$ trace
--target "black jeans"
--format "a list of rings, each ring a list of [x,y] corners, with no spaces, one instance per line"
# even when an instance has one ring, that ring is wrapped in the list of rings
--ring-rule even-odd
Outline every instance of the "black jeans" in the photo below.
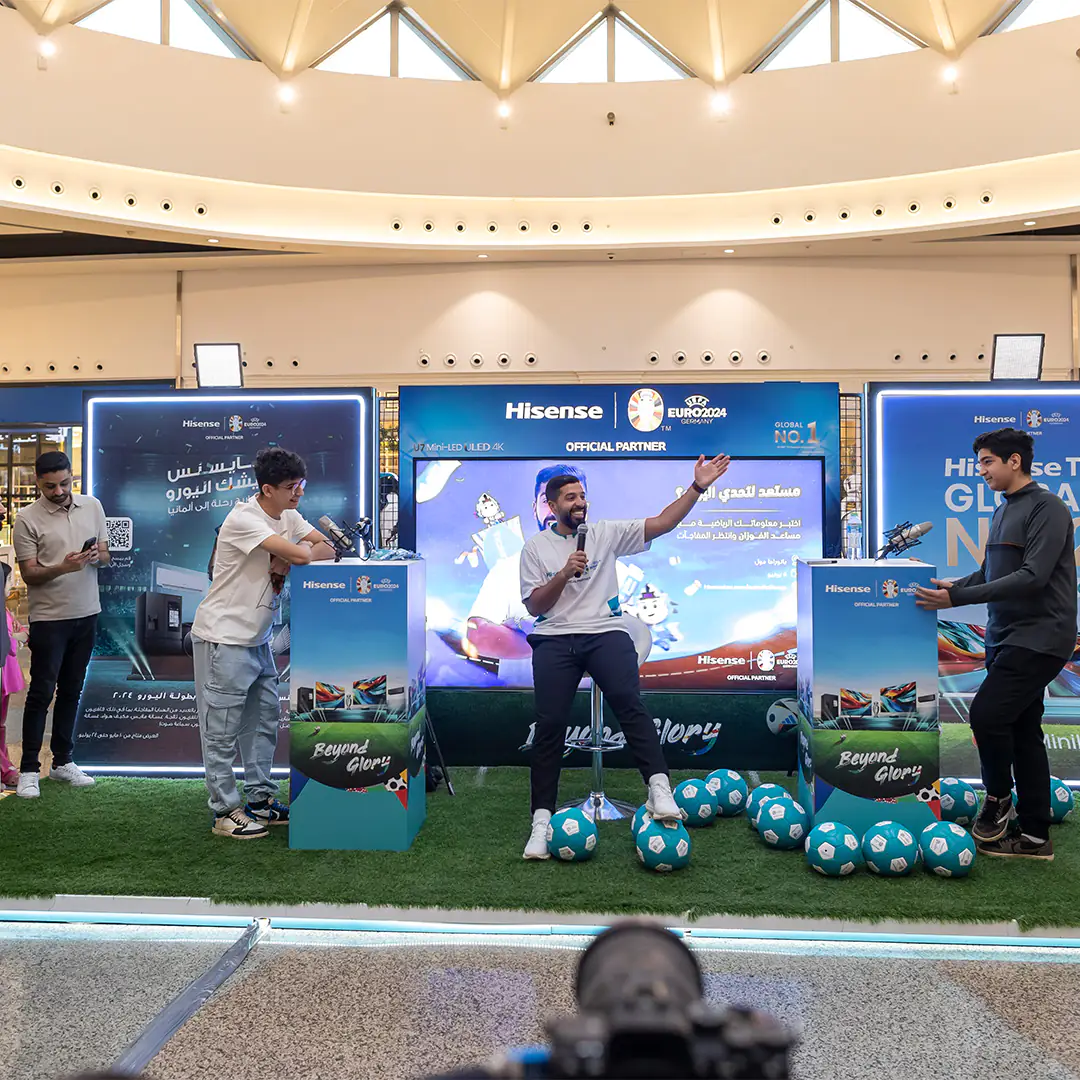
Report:
[[[596,634],[531,635],[536,723],[532,752],[531,785],[532,810],[555,810],[569,714],[576,690],[585,672],[592,677],[612,708],[644,778],[668,772],[655,726],[641,699],[639,687],[639,669],[634,643],[628,634],[620,629]]]
[[[39,756],[43,740],[48,709],[55,693],[51,744],[54,768],[69,763],[72,759],[78,706],[94,644],[98,617],[94,615],[77,619],[31,622],[29,632],[29,645],[31,653],[30,682],[24,706],[21,772],[40,772]]]
[[[1009,798],[1011,786],[1015,780],[1019,823],[1022,831],[1037,838],[1048,838],[1050,823],[1050,770],[1041,723],[1045,687],[1062,671],[1065,661],[1020,647],[1006,645],[987,649],[985,678],[971,703],[970,722],[980,757],[982,777],[988,795],[998,798]]]

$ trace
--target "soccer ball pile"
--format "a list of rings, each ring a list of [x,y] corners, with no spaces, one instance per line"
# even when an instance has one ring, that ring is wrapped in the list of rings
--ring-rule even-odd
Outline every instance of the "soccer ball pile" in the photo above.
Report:
[[[685,823],[654,821],[644,804],[637,809],[630,823],[639,861],[647,868],[662,873],[680,869],[689,865],[692,843],[688,828],[706,827],[718,818],[735,816],[748,810],[749,794],[746,782],[739,773],[728,769],[718,769],[703,779],[691,779],[678,784],[673,791],[675,802],[685,815]],[[788,794],[778,785],[765,785],[779,793]]]
[[[862,862],[870,872],[883,877],[906,876],[921,863],[938,876],[954,878],[963,877],[970,873],[975,861],[976,847],[968,832],[955,822],[939,821],[928,825],[918,836],[902,823],[882,820],[867,830],[861,841],[849,827],[835,822],[824,822],[816,826],[807,837],[805,848],[809,866],[825,876],[839,877],[852,874]]]

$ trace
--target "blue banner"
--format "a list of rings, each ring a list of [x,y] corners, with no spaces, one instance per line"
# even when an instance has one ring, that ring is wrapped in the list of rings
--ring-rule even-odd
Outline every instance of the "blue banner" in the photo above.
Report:
[[[801,456],[822,457],[825,468],[825,554],[839,555],[841,543],[840,524],[839,387],[835,383],[742,383],[587,385],[510,385],[408,386],[400,390],[400,533],[404,547],[415,545],[414,459],[529,458],[589,459],[695,458],[700,454],[779,458]]]
[[[978,475],[972,442],[979,433],[1010,426],[1030,432],[1035,444],[1033,477],[1065,502],[1080,529],[1080,388],[1052,383],[870,385],[868,393],[870,545],[882,546],[885,530],[903,522],[931,522],[934,527],[914,553],[937,568],[939,578],[957,578],[980,567],[993,513],[1001,500]],[[939,666],[943,720],[966,720],[967,706],[984,675],[986,608],[981,605],[943,611],[939,621]],[[1080,777],[1080,635],[1077,653],[1049,688],[1046,702],[1047,744],[1053,766],[1062,776]],[[965,729],[945,730],[942,747],[943,770],[977,776],[977,758]]]
[[[520,598],[519,567],[521,548],[551,518],[543,489],[548,477],[571,468],[585,486],[593,519],[645,518],[657,514],[689,486],[698,454],[728,453],[734,458],[726,476],[703,495],[682,526],[656,541],[647,552],[619,560],[619,606],[649,627],[653,645],[641,672],[647,690],[783,691],[795,687],[795,562],[835,549],[839,542],[838,389],[835,385],[743,384],[735,386],[567,386],[402,388],[400,409],[401,537],[428,559],[428,682],[433,687],[529,689],[531,684],[530,618]]]
[[[217,529],[233,506],[258,492],[252,462],[260,449],[277,445],[301,454],[307,464],[308,488],[298,510],[312,523],[323,513],[350,522],[372,514],[374,399],[371,390],[232,393],[176,392],[155,396],[88,395],[85,408],[85,490],[101,501],[107,518],[112,560],[99,574],[102,607],[97,641],[80,707],[80,760],[92,767],[198,770],[201,759],[193,689],[193,665],[188,635],[195,610],[210,585],[208,567]],[[275,610],[274,645],[286,694],[289,658],[288,585],[276,586],[270,601]],[[284,739],[278,760],[288,761]]]

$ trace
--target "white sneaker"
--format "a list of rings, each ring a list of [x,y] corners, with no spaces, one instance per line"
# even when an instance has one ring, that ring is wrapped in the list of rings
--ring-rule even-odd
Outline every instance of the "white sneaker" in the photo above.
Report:
[[[548,847],[551,813],[546,810],[537,810],[533,816],[531,833],[523,854],[524,860],[545,860],[550,859],[550,853]]]
[[[39,773],[35,772],[24,772],[20,774],[15,795],[20,798],[35,799],[40,797]]]
[[[239,840],[246,840],[265,837],[269,835],[268,829],[263,824],[251,819],[242,809],[238,807],[227,814],[215,816],[212,832],[217,835]]]
[[[649,778],[646,809],[653,819],[660,822],[682,822],[687,816],[678,806],[674,800],[669,777],[663,774],[656,774]]]
[[[49,775],[51,779],[71,784],[72,787],[87,787],[95,784],[95,780],[80,769],[74,762],[50,769]]]

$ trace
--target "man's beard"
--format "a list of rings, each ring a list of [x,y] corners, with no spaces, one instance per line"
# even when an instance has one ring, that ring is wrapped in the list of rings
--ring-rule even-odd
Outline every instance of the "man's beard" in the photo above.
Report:
[[[575,510],[568,511],[559,519],[561,524],[572,531],[576,530],[577,526],[582,522],[586,520],[586,514],[582,513],[580,519],[575,521],[574,516]]]

